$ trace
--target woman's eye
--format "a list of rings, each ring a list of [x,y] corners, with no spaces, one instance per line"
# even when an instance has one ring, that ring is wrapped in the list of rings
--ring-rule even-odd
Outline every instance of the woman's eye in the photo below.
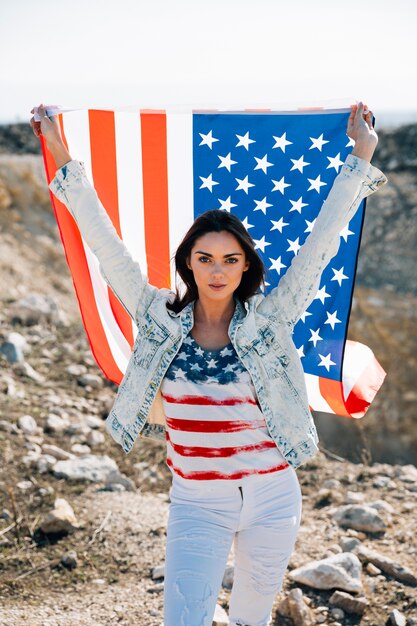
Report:
[[[210,259],[207,257],[201,257],[200,256],[199,261],[204,262],[208,261]]]
[[[227,258],[227,262],[229,262],[233,264],[234,263],[238,262],[239,261],[235,258],[229,258],[228,260]]]

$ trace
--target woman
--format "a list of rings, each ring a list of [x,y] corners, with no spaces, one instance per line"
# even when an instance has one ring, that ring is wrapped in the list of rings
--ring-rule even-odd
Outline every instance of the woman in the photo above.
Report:
[[[339,233],[353,216],[362,199],[387,181],[384,174],[370,164],[378,139],[372,125],[372,113],[361,103],[352,106],[346,132],[356,143],[336,179],[312,231],[279,284],[265,297],[260,293],[265,271],[247,231],[235,216],[215,209],[198,217],[185,236],[175,255],[176,268],[187,289],[183,295],[149,285],[117,234],[84,171],[83,163],[73,160],[63,144],[57,119],[47,117],[43,106],[34,108],[41,122],[30,121],[36,135],[43,134],[58,169],[49,189],[65,204],[77,222],[83,236],[99,261],[102,274],[138,326],[138,333],[129,363],[105,426],[127,454],[138,435],[166,439],[168,464],[173,475],[167,535],[164,598],[164,626],[210,626],[231,545],[235,540],[235,570],[229,610],[231,626],[262,626],[270,623],[273,600],[282,586],[282,580],[296,540],[301,514],[301,492],[295,469],[317,452],[318,436],[309,408],[301,363],[291,337],[292,328],[317,293],[322,271],[339,248]]]

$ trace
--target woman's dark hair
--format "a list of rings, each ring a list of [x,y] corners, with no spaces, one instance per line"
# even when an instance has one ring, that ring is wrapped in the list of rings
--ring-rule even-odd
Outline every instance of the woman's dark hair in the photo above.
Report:
[[[246,259],[250,263],[248,269],[243,273],[241,281],[235,293],[242,303],[259,291],[260,287],[264,286],[265,276],[265,268],[261,259],[255,249],[253,240],[237,216],[223,210],[215,209],[207,211],[196,218],[179,245],[174,258],[176,271],[186,286],[186,292],[181,296],[177,287],[175,300],[171,304],[167,304],[168,308],[176,312],[180,311],[190,302],[196,299],[198,295],[198,290],[193,273],[188,267],[187,263],[196,240],[207,233],[227,231],[235,236],[245,253]]]

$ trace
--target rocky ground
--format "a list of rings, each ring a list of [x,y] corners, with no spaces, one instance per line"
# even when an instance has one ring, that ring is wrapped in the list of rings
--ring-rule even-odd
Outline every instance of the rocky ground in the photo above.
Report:
[[[0,162],[0,460],[0,626],[50,626],[126,624],[161,626],[163,622],[163,568],[170,479],[162,443],[142,440],[127,457],[103,430],[103,424],[117,387],[103,378],[90,352],[43,178],[40,155],[2,154]],[[303,493],[303,521],[281,594],[275,599],[273,624],[294,625],[417,624],[417,548],[415,539],[417,484],[417,437],[414,426],[416,399],[416,293],[410,288],[414,258],[412,223],[416,182],[408,165],[390,164],[387,157],[383,170],[399,177],[395,189],[407,194],[408,210],[394,205],[400,196],[390,188],[371,198],[367,209],[382,229],[379,240],[371,231],[363,264],[372,272],[372,251],[391,245],[400,276],[404,275],[401,292],[376,272],[376,279],[356,288],[349,337],[371,345],[389,375],[367,417],[361,421],[317,415],[322,450],[312,461],[297,470]],[[225,624],[233,572],[233,550],[219,596],[216,624]],[[408,240],[390,241],[390,232],[399,238],[406,227]],[[11,144],[0,131],[0,151]],[[19,127],[13,131],[24,146],[24,131]],[[386,223],[390,210],[395,212],[390,229]],[[400,264],[400,243],[405,257],[405,268]],[[395,226],[401,214],[407,220]]]

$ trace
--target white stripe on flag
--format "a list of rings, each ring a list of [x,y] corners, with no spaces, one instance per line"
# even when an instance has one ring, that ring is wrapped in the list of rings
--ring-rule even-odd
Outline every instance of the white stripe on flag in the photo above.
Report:
[[[167,156],[168,178],[169,226],[170,258],[174,256],[176,250],[186,231],[191,225],[194,219],[193,178],[193,154],[192,127],[193,119],[191,113],[187,114],[167,114],[166,118],[167,128]],[[175,281],[174,264],[171,262],[171,289],[175,290]]]
[[[133,113],[129,112],[115,112],[116,159],[117,165],[117,176],[120,226],[123,241],[131,254],[133,259],[139,263],[143,275],[147,275],[147,265],[145,237],[142,164],[141,129],[140,112]],[[137,333],[136,324],[132,320],[133,336],[135,340]]]
[[[344,394],[344,397],[347,398],[367,367],[375,360],[374,354],[370,348],[361,343],[348,340],[346,341],[343,364],[343,374],[342,378]]]
[[[109,299],[107,284],[102,277],[99,270],[99,262],[83,238],[83,244],[86,255],[96,303],[101,322],[112,354],[118,368],[124,373],[132,350],[114,318]],[[63,114],[63,121],[64,131],[68,144],[69,152],[76,158],[84,162],[87,175],[93,183],[90,143],[90,136],[88,112],[87,110]]]
[[[321,411],[329,413],[334,413],[334,411],[323,397],[320,390],[319,383],[319,378],[318,376],[305,373],[305,378],[309,404],[314,411]]]

